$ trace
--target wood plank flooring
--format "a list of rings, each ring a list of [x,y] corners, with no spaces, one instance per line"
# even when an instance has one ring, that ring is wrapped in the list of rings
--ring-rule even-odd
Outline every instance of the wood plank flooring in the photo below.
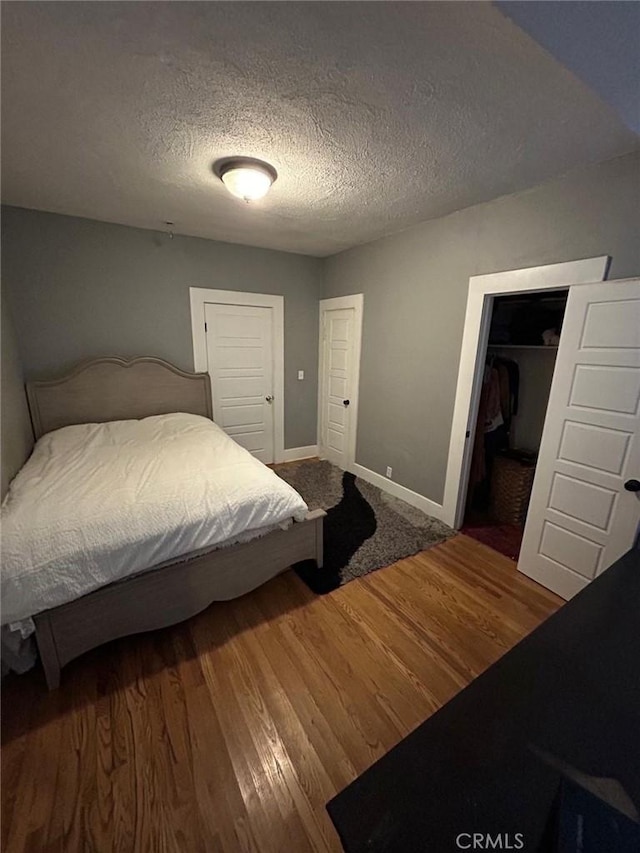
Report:
[[[178,627],[116,641],[77,660],[63,670],[61,690],[48,694],[40,671],[4,680],[2,700],[2,848],[5,853],[32,851],[233,851],[275,852],[338,851],[342,848],[324,807],[328,800],[555,610],[562,601],[516,572],[513,562],[461,534],[439,546],[353,582],[324,597],[315,597],[291,571],[243,598],[218,604]]]

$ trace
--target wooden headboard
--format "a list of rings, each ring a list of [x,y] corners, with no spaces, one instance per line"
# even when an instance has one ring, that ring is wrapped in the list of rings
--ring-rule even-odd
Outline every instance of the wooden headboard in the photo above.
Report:
[[[211,388],[208,374],[186,372],[159,358],[147,357],[128,359],[117,357],[105,357],[84,362],[67,375],[53,380],[41,380],[27,383],[27,395],[36,439],[48,432],[68,425],[143,418],[154,415],[183,412],[212,418]]]

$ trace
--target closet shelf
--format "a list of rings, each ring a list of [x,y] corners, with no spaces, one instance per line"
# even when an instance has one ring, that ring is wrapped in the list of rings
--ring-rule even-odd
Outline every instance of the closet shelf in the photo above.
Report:
[[[495,349],[511,349],[534,350],[546,350],[557,351],[558,347],[557,345],[529,345],[507,344],[488,344],[488,348]]]

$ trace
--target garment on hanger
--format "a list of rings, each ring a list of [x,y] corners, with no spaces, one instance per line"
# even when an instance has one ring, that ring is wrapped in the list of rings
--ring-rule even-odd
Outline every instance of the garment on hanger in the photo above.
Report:
[[[514,361],[490,355],[487,360],[484,373],[474,440],[467,497],[467,503],[482,509],[488,508],[490,501],[491,478],[494,458],[500,452],[510,447],[509,433],[513,415],[517,413],[519,388],[519,367]]]
[[[495,364],[495,369],[498,373],[500,404],[502,418],[507,430],[510,428],[511,416],[512,411],[511,400],[509,372],[504,360],[500,359],[496,359]]]
[[[519,395],[520,373],[518,363],[510,359],[501,359],[501,361],[505,366],[509,374],[509,383],[511,402],[511,416],[518,414]]]
[[[488,368],[485,372],[486,377],[483,386],[483,391],[487,396],[485,417],[483,427],[485,433],[491,432],[504,423],[504,420],[502,412],[500,378],[498,367],[494,366]]]
[[[493,358],[490,358],[485,368],[475,431],[467,497],[468,501],[472,501],[477,485],[486,478],[485,434],[496,428],[499,424],[492,425],[495,419],[502,419],[500,407],[499,379],[497,371],[493,367]]]

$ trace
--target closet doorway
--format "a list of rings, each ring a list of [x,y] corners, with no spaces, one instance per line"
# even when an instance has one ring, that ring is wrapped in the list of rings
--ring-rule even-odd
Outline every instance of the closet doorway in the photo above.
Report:
[[[547,410],[568,294],[567,288],[559,290],[510,294],[494,297],[480,395],[476,415],[476,425],[472,440],[472,453],[462,531],[517,562],[519,556]]]
[[[605,256],[581,260],[474,276],[470,278],[461,349],[459,374],[457,383],[443,503],[443,520],[458,530],[463,524],[466,506],[467,490],[473,447],[472,437],[475,433],[476,419],[484,375],[484,368],[494,301],[499,296],[565,289],[571,285],[605,280],[610,258]]]
[[[609,258],[604,257],[474,277],[470,282],[443,509],[445,519],[458,529],[464,525],[475,439],[484,444],[485,427],[495,425],[485,417],[482,433],[476,433],[476,420],[488,367],[492,369],[499,355],[508,362],[506,324],[492,317],[496,299],[508,295],[568,290],[568,295],[557,352],[538,352],[539,357],[556,357],[538,459],[512,453],[524,448],[509,446],[503,456],[504,464],[534,467],[531,494],[517,569],[565,598],[570,598],[634,545],[640,520],[640,279],[605,281]],[[525,472],[520,471],[509,506],[528,495]],[[489,412],[499,421],[495,400],[500,381],[493,389],[494,403]],[[489,505],[496,503],[493,485],[488,496]],[[527,331],[528,316],[515,327]],[[489,347],[491,320],[494,333]]]

